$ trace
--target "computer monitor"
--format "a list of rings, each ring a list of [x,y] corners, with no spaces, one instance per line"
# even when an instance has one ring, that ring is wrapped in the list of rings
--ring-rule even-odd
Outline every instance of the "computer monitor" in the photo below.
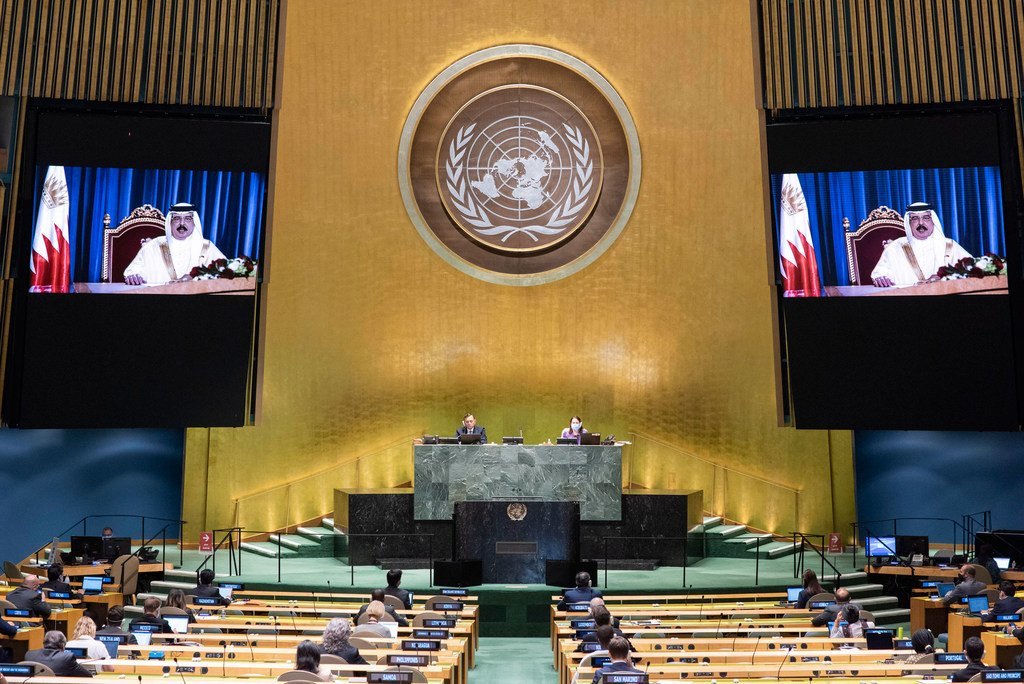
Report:
[[[102,539],[102,557],[112,561],[122,555],[126,555],[131,554],[131,539],[127,537],[114,537]]]
[[[71,536],[71,555],[85,559],[94,559],[102,557],[103,539],[98,536]]]
[[[84,659],[88,657],[88,649],[83,647],[78,647],[66,646],[64,650],[70,653],[77,659]]]
[[[601,437],[600,433],[585,433],[580,436],[580,445],[599,445],[601,441]]]
[[[473,434],[463,434],[459,436],[458,440],[460,444],[479,444],[482,439],[482,435],[479,433],[475,433]]]
[[[188,632],[188,615],[161,615],[167,621],[171,628],[172,632],[179,634],[184,634]]]
[[[967,598],[968,612],[972,614],[979,614],[987,611],[989,605],[988,602],[988,597],[985,595],[977,595],[975,596],[971,596]]]
[[[865,553],[867,557],[886,557],[896,555],[896,536],[880,537],[874,537],[870,536],[865,538]]]
[[[135,637],[137,644],[141,646],[149,646],[152,640],[152,632],[147,630],[142,630],[132,629],[131,632]]]
[[[943,583],[936,586],[936,591],[940,597],[944,596],[955,588],[955,584],[951,583]]]
[[[121,644],[125,643],[126,635],[110,634],[102,634],[98,633],[95,638],[102,643],[106,648],[111,658],[117,658],[118,648]]]
[[[85,576],[82,580],[83,593],[88,594],[98,594],[103,592],[103,580],[102,576]]]
[[[1000,570],[1008,570],[1010,566],[1010,558],[992,558]]]
[[[894,547],[898,556],[903,557],[908,557],[914,554],[921,554],[925,557],[930,557],[929,546],[929,536],[900,535],[896,537],[896,544]]]
[[[791,603],[795,603],[799,600],[799,596],[802,590],[802,587],[788,587],[787,590],[787,601]]]
[[[893,629],[873,628],[863,630],[868,650],[893,650],[894,635],[895,633]]]

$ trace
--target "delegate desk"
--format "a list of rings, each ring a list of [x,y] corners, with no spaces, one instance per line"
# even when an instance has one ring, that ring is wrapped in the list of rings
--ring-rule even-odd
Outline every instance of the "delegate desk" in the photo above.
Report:
[[[414,516],[416,520],[451,520],[455,502],[500,500],[541,501],[580,501],[580,520],[589,521],[619,521],[622,516],[622,446],[532,445],[487,444],[483,445],[414,445]]]
[[[0,637],[0,645],[11,648],[13,655],[13,661],[16,662],[23,660],[27,651],[42,648],[43,642],[44,631],[43,627],[38,626],[32,627],[19,627],[17,634],[12,637]]]

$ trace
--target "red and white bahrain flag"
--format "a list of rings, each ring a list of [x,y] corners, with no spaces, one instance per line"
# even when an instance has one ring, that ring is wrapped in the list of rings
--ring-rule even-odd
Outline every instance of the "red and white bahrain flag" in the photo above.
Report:
[[[781,200],[779,245],[780,249],[780,263],[785,297],[821,297],[821,289],[816,256],[805,198],[797,174],[785,174],[783,178]]]
[[[44,183],[34,233],[30,266],[31,276],[30,283],[32,292],[44,292],[65,293],[69,291],[70,274],[69,219],[69,198],[64,168],[60,166],[49,166]]]

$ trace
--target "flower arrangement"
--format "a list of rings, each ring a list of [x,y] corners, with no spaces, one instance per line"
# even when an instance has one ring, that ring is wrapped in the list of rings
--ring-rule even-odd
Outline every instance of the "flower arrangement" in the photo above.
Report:
[[[981,278],[989,276],[1007,275],[1005,258],[991,253],[987,254],[979,258],[966,257],[948,266],[941,266],[936,274],[940,280],[956,280],[970,278]]]
[[[211,262],[207,265],[194,267],[187,276],[193,280],[207,280],[219,278],[231,279],[252,276],[256,269],[256,263],[246,255],[232,259],[218,259]]]

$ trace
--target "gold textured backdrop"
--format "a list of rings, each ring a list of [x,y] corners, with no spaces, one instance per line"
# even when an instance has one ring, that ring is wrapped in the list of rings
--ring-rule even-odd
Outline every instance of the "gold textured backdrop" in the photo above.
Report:
[[[463,412],[473,410],[493,440],[523,430],[528,441],[555,436],[577,411],[591,430],[636,438],[623,471],[639,487],[705,487],[710,509],[776,531],[844,529],[853,515],[850,435],[778,428],[771,281],[766,239],[756,15],[749,0],[675,0],[495,3],[478,1],[293,2],[284,19],[263,339],[262,400],[256,427],[189,431],[187,443],[185,509],[190,533],[237,523],[252,529],[273,529],[330,511],[333,486],[389,487],[411,480],[409,437],[424,431],[453,432]],[[444,66],[473,51],[503,43],[537,43],[565,51],[593,65],[618,89],[635,119],[643,153],[643,180],[635,213],[617,243],[589,269],[553,284],[524,288],[489,285],[450,268],[423,243],[403,210],[396,174],[398,140],[407,112],[420,91]]]

